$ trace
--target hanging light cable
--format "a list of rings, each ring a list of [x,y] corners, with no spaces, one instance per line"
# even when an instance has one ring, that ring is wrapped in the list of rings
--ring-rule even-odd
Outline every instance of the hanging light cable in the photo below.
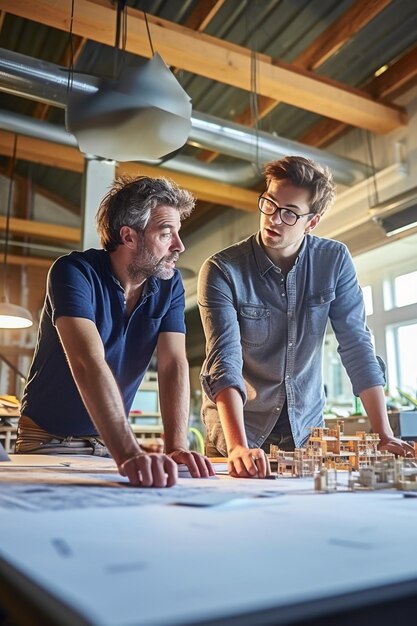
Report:
[[[3,268],[3,291],[0,306],[0,328],[8,328],[13,329],[26,328],[32,326],[33,322],[30,312],[24,308],[10,303],[8,297],[7,272],[8,267],[7,263],[10,233],[10,225],[11,209],[13,193],[13,186],[16,160],[17,144],[17,136],[15,133],[11,170],[9,182],[8,199],[7,203],[6,218],[5,240],[4,245]]]

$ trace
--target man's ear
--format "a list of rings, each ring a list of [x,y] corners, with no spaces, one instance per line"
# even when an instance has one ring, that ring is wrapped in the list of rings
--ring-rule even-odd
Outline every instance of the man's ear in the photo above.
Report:
[[[123,245],[125,245],[129,247],[136,247],[137,236],[137,232],[133,229],[128,226],[122,226],[120,230],[120,238],[121,240]]]
[[[310,220],[306,229],[306,233],[311,231],[314,230],[320,221],[321,217],[321,214],[317,213],[316,213]]]

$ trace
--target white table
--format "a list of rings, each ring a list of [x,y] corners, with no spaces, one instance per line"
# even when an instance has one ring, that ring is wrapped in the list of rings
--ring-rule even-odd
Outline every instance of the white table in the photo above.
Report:
[[[343,624],[392,624],[390,614],[402,609],[413,624],[417,586],[417,499],[395,491],[359,493],[316,494],[312,489],[312,479],[238,480],[225,477],[204,480],[182,479],[173,489],[149,490],[130,488],[118,475],[111,460],[88,458],[69,459],[48,457],[43,466],[16,468],[16,457],[10,465],[0,464],[0,576],[0,598],[3,603],[13,595],[34,614],[41,612],[40,624],[106,626],[154,626],[219,625],[260,626],[268,624],[310,624],[307,619],[316,618],[321,626],[333,626],[344,616]]]

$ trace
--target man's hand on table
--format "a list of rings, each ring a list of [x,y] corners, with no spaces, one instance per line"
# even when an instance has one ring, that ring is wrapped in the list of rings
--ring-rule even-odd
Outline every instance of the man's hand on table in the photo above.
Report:
[[[237,446],[229,452],[228,469],[230,475],[239,478],[264,478],[271,473],[269,462],[265,452],[259,448],[255,448],[251,449],[244,446]]]
[[[205,478],[215,475],[215,469],[207,457],[197,452],[184,449],[179,449],[169,453],[169,457],[178,464],[182,464],[186,465],[190,473],[193,478]]]
[[[167,454],[158,454],[154,453],[138,452],[137,454],[129,458],[119,465],[118,469],[121,475],[128,477],[129,481],[133,486],[144,487],[171,487],[176,483],[178,475],[177,465]]]
[[[400,456],[412,458],[415,457],[415,450],[413,446],[407,442],[393,436],[387,437],[382,437],[379,445],[379,450],[385,450],[392,453]]]

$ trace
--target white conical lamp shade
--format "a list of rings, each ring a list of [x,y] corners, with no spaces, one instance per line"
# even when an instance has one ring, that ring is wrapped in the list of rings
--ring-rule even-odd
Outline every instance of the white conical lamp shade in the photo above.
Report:
[[[66,109],[66,129],[76,136],[81,151],[100,157],[123,162],[144,159],[159,159],[182,147],[187,141],[191,128],[191,99],[157,52],[153,57],[144,63],[124,67],[117,80],[101,79],[96,93],[88,94],[69,93]]]
[[[32,317],[29,311],[22,307],[5,302],[0,302],[0,328],[8,328],[12,329],[27,328],[33,325]]]

